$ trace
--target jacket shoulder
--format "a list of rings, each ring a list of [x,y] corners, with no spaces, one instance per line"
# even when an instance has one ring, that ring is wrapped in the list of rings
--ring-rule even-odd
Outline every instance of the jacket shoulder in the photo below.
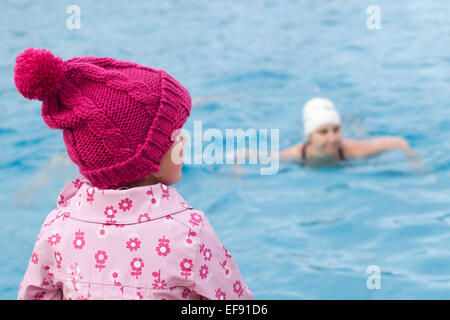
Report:
[[[167,216],[170,219],[172,219],[182,224],[188,228],[192,229],[196,229],[200,227],[205,218],[205,214],[201,211],[193,208],[190,208],[177,213],[174,213]]]

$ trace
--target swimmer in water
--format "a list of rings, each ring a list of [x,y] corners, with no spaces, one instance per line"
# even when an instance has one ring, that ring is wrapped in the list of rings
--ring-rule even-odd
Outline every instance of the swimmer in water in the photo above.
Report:
[[[327,163],[357,158],[362,158],[378,154],[384,151],[395,149],[402,150],[407,156],[411,158],[417,155],[405,139],[398,137],[379,137],[363,141],[348,139],[342,137],[341,123],[339,114],[330,100],[323,98],[312,98],[304,106],[303,110],[304,134],[307,138],[306,142],[302,142],[280,152],[279,157],[280,161],[302,161],[318,163]]]

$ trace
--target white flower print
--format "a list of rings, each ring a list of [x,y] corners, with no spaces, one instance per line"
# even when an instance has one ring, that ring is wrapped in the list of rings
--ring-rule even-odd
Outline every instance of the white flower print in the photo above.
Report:
[[[104,225],[102,225],[98,230],[97,228],[97,233],[96,231],[97,236],[99,239],[103,239],[107,237],[108,233],[107,227]]]
[[[158,208],[160,204],[160,199],[156,197],[152,196],[154,197],[151,197],[149,203],[150,201],[150,207],[153,208]]]
[[[121,274],[119,270],[117,269],[112,269],[110,272],[110,276],[115,286],[121,286],[120,280],[121,276]]]

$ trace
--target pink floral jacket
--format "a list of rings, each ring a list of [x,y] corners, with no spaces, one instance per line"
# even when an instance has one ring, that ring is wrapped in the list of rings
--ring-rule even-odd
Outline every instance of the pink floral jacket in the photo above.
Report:
[[[65,186],[58,199],[57,208],[50,212],[41,228],[27,270],[19,287],[18,298],[23,299],[250,299],[254,296],[245,283],[232,256],[222,244],[204,214],[188,205],[174,188],[159,184],[128,189],[101,189],[91,186],[86,178],[81,175]]]

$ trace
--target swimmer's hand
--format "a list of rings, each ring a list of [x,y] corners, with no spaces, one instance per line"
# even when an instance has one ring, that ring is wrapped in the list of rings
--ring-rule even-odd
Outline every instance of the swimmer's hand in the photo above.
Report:
[[[243,167],[237,164],[233,164],[233,166],[238,174],[243,174],[245,170],[244,169]]]
[[[242,164],[263,164],[267,163],[271,159],[275,159],[280,154],[277,152],[273,152],[272,154],[268,154],[266,150],[260,150],[260,151],[252,149],[243,148],[226,155],[227,164],[233,164],[233,166],[239,173],[243,173],[244,171]]]
[[[408,160],[411,166],[417,169],[421,168],[421,156],[418,152],[413,149],[408,145],[408,146],[403,149],[408,158]]]
[[[240,174],[244,172],[244,168],[240,165],[246,163],[250,156],[257,156],[257,152],[255,150],[251,150],[244,148],[236,151],[235,153],[227,154],[227,163],[232,163],[236,171]]]
[[[226,163],[228,164],[232,164],[237,173],[240,174],[244,172],[244,168],[239,164],[237,162],[237,158],[240,157],[244,157],[245,160],[246,149],[241,149],[236,152],[237,153],[232,152],[228,154],[226,154]]]
[[[421,167],[421,157],[419,153],[412,148],[411,147],[407,141],[403,138],[391,138],[391,143],[392,143],[394,147],[403,151],[408,158],[410,165],[417,169]]]

